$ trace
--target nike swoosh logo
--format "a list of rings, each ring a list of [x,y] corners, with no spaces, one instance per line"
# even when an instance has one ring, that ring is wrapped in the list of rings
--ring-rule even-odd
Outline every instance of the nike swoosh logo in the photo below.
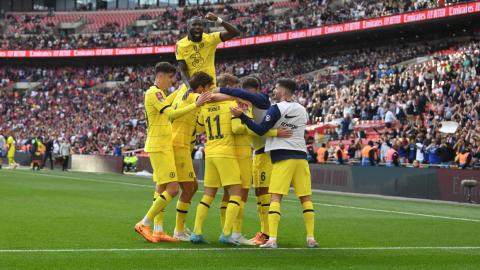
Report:
[[[188,53],[190,51],[185,51],[185,53]]]
[[[297,116],[291,116],[285,115],[286,120],[287,119],[294,118]]]

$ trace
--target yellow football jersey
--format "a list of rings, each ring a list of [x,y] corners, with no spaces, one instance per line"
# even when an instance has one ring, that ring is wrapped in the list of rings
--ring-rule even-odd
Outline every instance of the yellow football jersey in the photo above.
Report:
[[[192,137],[195,133],[196,122],[199,108],[197,108],[186,115],[173,121],[172,124],[173,146],[176,146],[185,148],[190,149]],[[175,110],[183,108],[191,104],[195,103],[200,95],[195,93],[190,93],[187,99],[183,100],[179,99],[174,106]]]
[[[236,135],[235,133],[234,137],[235,143],[235,148],[237,159],[253,158],[252,157],[252,153],[251,140],[249,135]],[[237,102],[237,106],[241,108],[244,114],[246,115],[253,120],[252,108],[242,103]],[[238,118],[236,118],[232,116],[232,121],[242,121]]]
[[[7,143],[9,148],[8,153],[8,155],[11,156],[15,154],[15,149],[14,140],[12,136],[9,136],[7,140]]]
[[[188,36],[182,39],[176,43],[176,57],[177,61],[181,60],[185,61],[187,66],[189,75],[192,76],[194,72],[202,71],[208,74],[213,77],[214,82],[211,87],[213,88],[216,87],[215,55],[216,49],[219,43],[223,42],[220,36],[221,32],[218,32],[209,34],[203,33],[201,42],[192,42]]]
[[[162,113],[165,109],[171,106],[166,97],[163,91],[154,85],[149,88],[145,94],[145,116],[147,123],[147,138],[144,150],[146,152],[158,152],[172,150],[173,152],[172,141],[172,132],[171,123],[168,117]]]
[[[235,141],[231,126],[232,116],[229,109],[230,106],[236,106],[235,102],[229,101],[223,101],[225,102],[206,103],[200,111],[198,119],[198,124],[202,127],[197,130],[200,134],[204,129],[207,134],[207,141],[205,151],[205,157],[208,158],[218,157],[225,158],[236,158],[235,149]]]

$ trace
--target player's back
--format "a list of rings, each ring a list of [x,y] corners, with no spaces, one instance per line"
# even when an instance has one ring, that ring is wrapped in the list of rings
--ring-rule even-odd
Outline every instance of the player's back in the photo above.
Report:
[[[231,126],[232,116],[229,109],[230,106],[235,106],[236,104],[231,101],[223,101],[225,102],[206,103],[203,107],[200,113],[199,119],[198,121],[200,125],[204,125],[207,135],[207,141],[205,151],[206,158],[218,157],[229,158],[236,158],[235,149],[235,141]]]
[[[189,150],[193,134],[195,134],[195,129],[197,118],[198,113],[198,109],[194,110],[186,115],[177,119],[172,122],[172,128],[173,146],[187,148]],[[190,93],[186,100],[179,99],[174,106],[175,110],[184,108],[196,102],[197,98],[201,95],[193,93]]]
[[[162,113],[164,109],[170,106],[162,90],[153,85],[145,94],[145,108],[144,110],[147,123],[147,139],[145,145],[145,152],[156,152],[172,150],[172,130],[170,121],[166,115]]]
[[[243,159],[247,158],[252,159],[252,146],[251,148],[252,141],[249,135],[242,135],[235,134],[234,139],[236,147],[235,148],[237,159]],[[252,119],[253,119],[252,110],[252,108],[250,108],[246,105],[242,103],[237,102],[236,106],[238,106],[242,109],[243,113]],[[239,119],[237,119],[237,121],[242,121]]]

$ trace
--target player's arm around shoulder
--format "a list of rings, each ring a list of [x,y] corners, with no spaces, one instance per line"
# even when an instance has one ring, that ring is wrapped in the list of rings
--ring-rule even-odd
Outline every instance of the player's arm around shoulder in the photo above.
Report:
[[[172,120],[174,120],[184,116],[185,115],[195,110],[199,107],[203,106],[206,102],[210,101],[211,93],[209,92],[205,92],[200,95],[200,96],[196,101],[196,102],[189,105],[183,108],[175,110],[170,107],[165,109],[163,112],[166,116]]]

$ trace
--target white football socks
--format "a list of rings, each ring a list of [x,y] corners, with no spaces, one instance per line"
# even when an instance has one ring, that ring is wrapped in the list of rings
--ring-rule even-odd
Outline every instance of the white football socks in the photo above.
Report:
[[[151,220],[147,217],[145,216],[143,220],[142,221],[142,225],[145,226],[150,226],[152,222],[152,220]]]
[[[236,239],[240,238],[242,236],[241,233],[237,232],[233,232],[232,235],[233,238]]]
[[[307,237],[307,241],[311,240],[314,241],[315,241],[314,238],[315,237]]]

